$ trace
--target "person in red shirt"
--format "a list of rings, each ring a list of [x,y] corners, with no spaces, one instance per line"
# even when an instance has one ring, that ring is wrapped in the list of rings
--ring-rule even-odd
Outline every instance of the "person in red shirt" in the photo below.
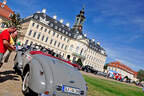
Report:
[[[11,50],[15,50],[15,46],[11,45],[10,42],[10,34],[12,38],[15,38],[17,34],[16,30],[18,30],[14,27],[11,27],[5,30],[0,33],[0,68],[2,65],[2,59],[4,54],[9,47]]]

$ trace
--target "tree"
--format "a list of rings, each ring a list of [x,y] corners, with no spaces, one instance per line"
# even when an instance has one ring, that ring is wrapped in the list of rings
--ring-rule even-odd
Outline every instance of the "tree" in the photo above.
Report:
[[[83,66],[81,59],[80,58],[77,60],[77,64],[80,64],[78,65]]]
[[[7,28],[12,27],[16,27],[18,30],[18,37],[21,35],[19,31],[21,28],[21,22],[20,24],[21,20],[20,15],[19,13],[15,14],[16,13],[13,14],[9,17],[10,19],[6,21],[2,22],[5,26]]]
[[[15,14],[16,13],[13,14],[9,17],[10,19],[4,22],[3,22],[6,26],[7,27],[13,27],[13,26],[17,28],[18,30],[21,29],[21,23],[20,25],[21,20],[20,15],[19,13]]]
[[[104,69],[104,73],[106,69],[107,71],[108,64],[109,63],[105,64],[103,68]]]
[[[137,77],[137,78],[141,81],[139,82],[144,81],[144,70],[140,69],[138,72]]]

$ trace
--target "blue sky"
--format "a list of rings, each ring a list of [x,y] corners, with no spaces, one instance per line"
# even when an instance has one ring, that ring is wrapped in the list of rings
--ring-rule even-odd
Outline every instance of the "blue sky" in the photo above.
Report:
[[[7,0],[7,5],[15,11],[20,13],[20,14],[22,18],[30,15],[45,8],[47,9],[47,15],[51,16],[56,15],[58,16],[57,19],[64,19],[64,23],[69,22],[70,22],[71,27],[73,24],[76,16],[82,8],[83,4],[85,5],[85,12],[86,20],[85,20],[83,32],[86,33],[89,38],[95,38],[95,41],[99,41],[101,42],[101,46],[105,48],[107,52],[108,56],[107,61],[105,62],[109,62],[117,60],[123,63],[136,71],[140,69],[144,69],[144,6],[143,8],[144,1],[142,0],[44,0],[46,1],[38,0]]]

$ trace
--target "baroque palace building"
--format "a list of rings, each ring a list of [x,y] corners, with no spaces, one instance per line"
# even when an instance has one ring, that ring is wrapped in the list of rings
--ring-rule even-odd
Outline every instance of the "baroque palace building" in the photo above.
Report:
[[[83,29],[83,25],[85,18],[84,13],[84,7],[76,17],[75,23],[72,29],[69,27],[69,23],[63,24],[63,19],[59,20],[60,21],[56,20],[57,16],[55,16],[51,17],[46,14],[46,10],[44,9],[43,8],[42,12],[37,12],[32,15],[27,17],[22,20],[22,34],[23,36],[19,38],[19,41],[23,43],[24,44],[29,44],[27,45],[34,44],[39,44],[46,47],[51,49],[55,52],[62,55],[64,59],[65,58],[66,59],[68,55],[70,55],[70,59],[73,63],[73,61],[77,61],[80,57],[81,61],[82,59],[83,65],[89,65],[95,67],[93,68],[99,71],[103,71],[103,67],[107,56],[105,51],[100,45],[100,43],[94,41],[94,39],[90,39],[85,35],[87,34],[83,34],[82,27]]]

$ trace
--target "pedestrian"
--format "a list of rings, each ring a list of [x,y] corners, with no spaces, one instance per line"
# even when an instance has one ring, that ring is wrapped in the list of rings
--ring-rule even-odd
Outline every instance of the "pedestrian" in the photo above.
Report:
[[[13,38],[14,39],[17,35],[17,31],[15,30],[18,30],[14,27],[9,27],[11,28],[6,29],[0,33],[0,68],[2,65],[2,59],[4,54],[7,50],[8,49],[12,51],[15,50],[15,46],[10,44],[11,39]]]

